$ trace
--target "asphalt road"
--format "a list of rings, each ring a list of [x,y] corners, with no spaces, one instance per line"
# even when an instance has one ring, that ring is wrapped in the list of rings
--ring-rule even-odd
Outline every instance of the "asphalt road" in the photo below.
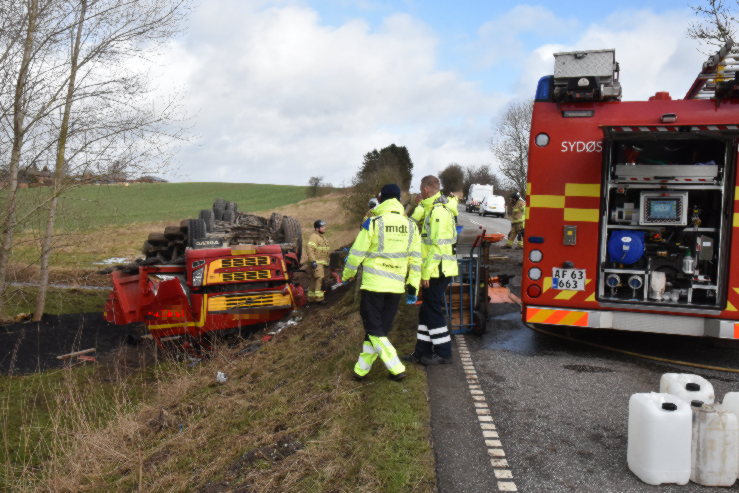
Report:
[[[628,399],[632,393],[658,391],[660,375],[667,372],[697,373],[712,382],[718,400],[728,391],[739,391],[739,375],[650,361],[536,332],[521,324],[518,304],[492,304],[487,331],[481,338],[470,334],[455,336],[455,360],[453,364],[428,368],[433,440],[437,461],[437,478],[440,492],[522,491],[527,492],[650,492],[658,489],[643,483],[629,471],[626,462]],[[558,333],[591,342],[638,352],[714,365],[739,366],[739,346],[731,341],[649,334],[580,330]],[[460,224],[472,226],[474,220],[493,231],[507,232],[507,222],[460,212]],[[706,492],[716,490],[691,483],[685,486],[664,485],[657,488],[663,492]],[[514,272],[520,269],[520,251],[504,250],[508,269]],[[511,285],[513,293],[521,289],[518,277]]]

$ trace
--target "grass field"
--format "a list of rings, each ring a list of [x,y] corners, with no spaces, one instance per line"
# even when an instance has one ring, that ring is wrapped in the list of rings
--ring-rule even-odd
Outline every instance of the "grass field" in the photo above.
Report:
[[[214,199],[219,198],[237,202],[240,211],[249,212],[256,209],[265,210],[300,201],[306,197],[307,187],[282,185],[217,183],[136,183],[128,186],[116,185],[84,186],[70,191],[61,198],[59,229],[63,231],[88,231],[106,227],[166,220],[178,220],[198,216],[200,209],[211,209]],[[20,190],[20,216],[42,202],[49,190],[44,187]],[[38,227],[39,215],[33,215],[26,224],[30,228]]]

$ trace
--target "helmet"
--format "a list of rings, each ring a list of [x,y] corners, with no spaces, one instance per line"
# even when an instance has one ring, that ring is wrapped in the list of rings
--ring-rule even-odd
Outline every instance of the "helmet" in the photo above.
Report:
[[[374,197],[370,199],[368,203],[368,207],[371,209],[376,207],[379,203],[378,199]]]
[[[521,199],[521,197],[520,193],[516,191],[516,192],[513,193],[511,197],[512,197],[513,200],[517,201]]]
[[[322,220],[319,219],[314,222],[314,229],[318,229],[322,227],[326,226],[326,223]]]

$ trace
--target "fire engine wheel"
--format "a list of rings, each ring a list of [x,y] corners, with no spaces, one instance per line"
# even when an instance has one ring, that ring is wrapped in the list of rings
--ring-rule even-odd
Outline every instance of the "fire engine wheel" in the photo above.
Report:
[[[213,209],[200,210],[199,218],[205,222],[207,232],[212,232],[215,227],[215,215]]]
[[[235,219],[235,212],[232,210],[228,209],[223,212],[223,215],[222,220],[229,223],[233,223]]]
[[[284,216],[282,221],[281,228],[284,243],[292,243],[296,245],[296,253],[299,259],[301,258],[302,250],[302,236],[300,224],[296,219],[288,216]]]
[[[193,247],[196,240],[206,237],[206,227],[205,222],[201,219],[190,219],[188,222],[188,246]]]

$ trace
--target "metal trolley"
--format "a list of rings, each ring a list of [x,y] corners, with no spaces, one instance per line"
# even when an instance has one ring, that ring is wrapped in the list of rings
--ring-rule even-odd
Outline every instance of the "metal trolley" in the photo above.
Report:
[[[472,332],[479,334],[485,331],[488,308],[488,282],[490,271],[489,259],[490,255],[490,244],[500,241],[504,235],[499,233],[487,235],[484,229],[476,236],[473,243],[468,252],[457,252],[459,274],[452,279],[445,293],[445,308],[451,334],[458,334]]]

